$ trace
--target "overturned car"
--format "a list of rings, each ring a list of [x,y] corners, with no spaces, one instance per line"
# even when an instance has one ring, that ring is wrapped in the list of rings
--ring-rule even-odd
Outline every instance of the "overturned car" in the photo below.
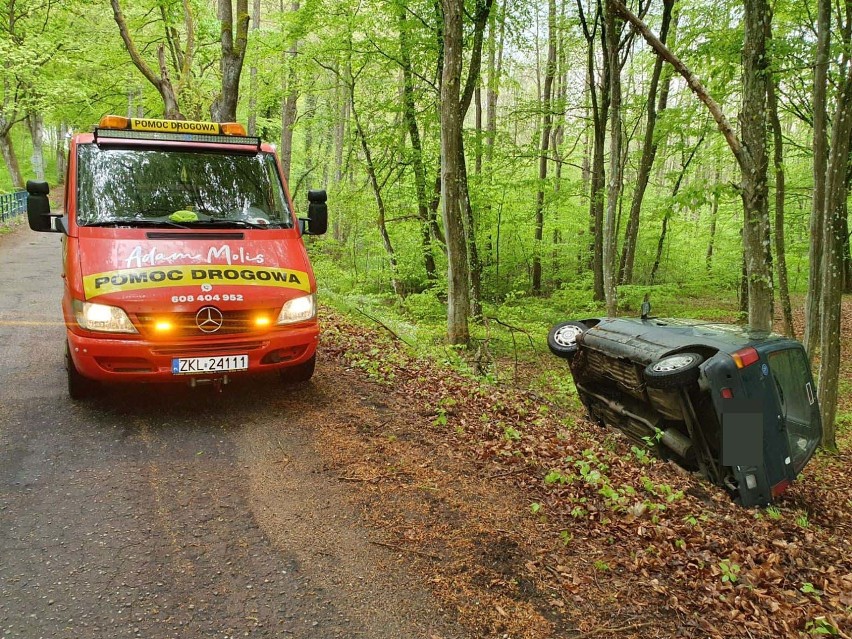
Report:
[[[752,331],[740,326],[679,319],[648,318],[646,313],[641,319],[599,318],[562,322],[551,328],[547,342],[552,353],[568,361],[579,396],[593,421],[615,427],[640,444],[651,446],[659,457],[670,459],[728,490],[736,501],[743,506],[766,505],[782,493],[804,468],[820,441],[822,428],[813,379],[804,349],[799,342],[769,333]]]

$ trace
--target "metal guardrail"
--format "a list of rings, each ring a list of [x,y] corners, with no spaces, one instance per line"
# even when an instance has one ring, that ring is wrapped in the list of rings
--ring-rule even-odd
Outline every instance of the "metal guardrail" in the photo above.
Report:
[[[26,212],[27,195],[27,191],[18,191],[7,194],[0,194],[0,224],[8,222]]]

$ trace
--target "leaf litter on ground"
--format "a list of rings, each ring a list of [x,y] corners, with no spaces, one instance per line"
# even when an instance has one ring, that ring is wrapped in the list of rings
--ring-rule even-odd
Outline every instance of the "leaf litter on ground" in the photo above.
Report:
[[[319,430],[320,448],[329,465],[346,478],[358,477],[356,496],[380,543],[395,550],[475,637],[539,638],[600,636],[641,637],[787,637],[826,633],[847,638],[852,627],[852,569],[850,509],[852,502],[847,476],[852,460],[848,444],[836,455],[819,455],[778,504],[768,509],[744,509],[733,504],[726,493],[671,464],[651,457],[617,433],[587,421],[577,409],[552,404],[519,387],[490,385],[413,354],[389,335],[324,308],[322,356],[337,366],[364,406],[347,432]]]

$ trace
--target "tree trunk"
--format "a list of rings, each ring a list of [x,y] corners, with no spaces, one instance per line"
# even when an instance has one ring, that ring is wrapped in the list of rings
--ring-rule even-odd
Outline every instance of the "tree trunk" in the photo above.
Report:
[[[852,63],[847,55],[844,60],[846,75],[837,98],[837,104],[833,119],[826,189],[826,216],[823,229],[822,296],[820,307],[822,317],[820,351],[819,380],[819,400],[823,426],[823,447],[833,450],[837,449],[835,420],[837,409],[838,383],[841,348],[841,311],[843,276],[843,262],[844,222],[848,192],[846,179],[852,130]]]
[[[660,266],[667,233],[670,214],[668,212],[664,214],[661,231],[659,238],[654,262],[651,269],[649,279],[649,285],[653,286],[655,283],[655,278]]]
[[[59,127],[56,144],[56,169],[58,181],[63,182],[66,180],[67,166],[66,138],[68,129],[66,124],[62,122]]]
[[[419,128],[416,116],[416,107],[414,95],[414,79],[411,63],[407,19],[407,6],[402,2],[398,7],[400,50],[400,63],[403,75],[403,117],[406,123],[412,147],[412,161],[419,218],[421,223],[421,244],[423,252],[424,266],[428,280],[433,281],[438,280],[430,229],[429,201],[426,191],[426,173],[423,161],[423,152]]]
[[[33,150],[31,161],[33,172],[37,180],[41,181],[45,181],[45,168],[43,148],[44,129],[42,115],[35,113],[30,113],[27,118],[27,122],[31,135]]]
[[[461,177],[459,163],[462,151],[462,115],[459,108],[460,101],[463,37],[462,26],[463,0],[442,0],[444,18],[443,23],[443,48],[444,56],[441,80],[441,155],[442,159],[441,180],[441,203],[448,255],[448,339],[450,343],[467,345],[470,339],[468,322],[470,311],[468,256],[462,215]]]
[[[337,110],[338,114],[335,126],[334,137],[334,165],[335,169],[334,178],[334,183],[339,184],[343,179],[343,155],[346,130],[346,126],[349,116],[349,100],[348,95],[342,82],[338,76],[335,94],[338,104]],[[339,221],[339,216],[335,216],[335,220]]]
[[[257,135],[257,113],[258,69],[254,63],[250,69],[249,106],[248,126],[247,127],[249,135]],[[261,0],[253,0],[252,13],[252,23],[251,25],[252,31],[258,31],[260,24]]]
[[[740,294],[740,300],[739,309],[741,318],[744,320],[748,317],[749,303],[749,297],[748,276],[747,265],[745,257],[745,252],[743,249],[743,256],[741,269]]]
[[[288,71],[285,77],[285,97],[282,104],[282,127],[280,159],[285,180],[289,183],[292,158],[292,147],[293,129],[296,120],[298,95],[295,63],[298,52],[298,43],[295,37],[289,50],[284,54],[285,58]],[[299,0],[293,0],[291,7],[291,12],[298,12],[300,7]]]
[[[749,323],[754,330],[771,330],[772,309],[771,254],[765,241],[768,236],[768,203],[766,139],[766,74],[765,21],[769,19],[769,10],[765,0],[745,0],[745,37],[743,51],[743,105],[741,117],[743,140],[740,140],[718,104],[709,94],[696,75],[655,36],[651,33],[647,26],[618,0],[612,0],[619,13],[628,20],[661,57],[665,57],[685,79],[689,87],[710,111],[739,165],[742,176],[741,194],[744,207],[744,248],[748,271],[749,301]]]
[[[468,249],[470,284],[470,293],[471,313],[474,318],[480,319],[482,315],[481,290],[481,273],[482,269],[476,242],[477,233],[475,220],[469,195],[468,180],[465,155],[463,148],[459,158],[460,182],[462,194],[462,206],[464,210],[465,231]]]
[[[743,51],[743,106],[740,118],[743,143],[750,161],[741,166],[743,181],[741,194],[744,207],[744,246],[749,282],[749,325],[754,329],[768,331],[772,329],[772,310],[771,253],[766,240],[769,236],[768,219],[768,157],[766,149],[766,112],[768,65],[766,46],[767,23],[771,18],[767,0],[746,0],[744,4],[745,33]]]
[[[192,9],[189,0],[183,0],[184,18],[187,31],[187,47],[181,58],[182,65],[179,71],[179,76],[177,88],[172,84],[165,56],[165,45],[161,43],[157,48],[157,57],[159,68],[159,75],[155,74],[142,57],[137,48],[132,38],[118,0],[110,0],[114,19],[119,28],[120,34],[133,63],[142,74],[157,90],[160,94],[164,104],[164,117],[168,119],[185,119],[180,109],[177,96],[181,87],[189,78],[193,56],[194,28]]]
[[[592,162],[590,180],[589,224],[591,263],[593,274],[593,296],[596,301],[605,300],[603,273],[603,234],[605,169],[604,164],[606,129],[609,105],[609,61],[605,38],[598,35],[600,23],[603,19],[598,9],[591,24],[587,21],[580,3],[578,4],[580,23],[587,42],[586,77],[590,100],[593,128],[592,151]],[[603,53],[603,67],[599,97],[597,82],[595,76],[596,66],[595,43],[600,36]]]
[[[660,237],[658,243],[655,259],[651,271],[649,280],[649,284],[653,286],[660,265],[670,218],[673,213],[672,207],[669,208],[664,215]],[[696,155],[705,138],[703,134],[686,159],[682,161],[682,166],[674,185],[670,198],[673,203],[680,189],[689,166]],[[715,234],[715,217],[713,222]]]
[[[666,109],[671,74],[666,73],[659,94],[659,106],[657,102],[658,88],[663,69],[663,59],[657,55],[653,70],[646,104],[648,113],[641,157],[626,230],[620,269],[620,281],[624,284],[632,283],[641,207],[658,147],[658,141],[654,138],[657,116]],[[664,0],[660,37],[661,43],[666,44],[675,0]]]
[[[489,19],[490,33],[488,41],[488,70],[486,96],[486,121],[484,159],[485,172],[483,178],[485,191],[488,195],[483,205],[483,213],[486,219],[490,220],[492,208],[491,201],[491,188],[494,180],[493,169],[493,159],[497,128],[497,107],[502,69],[502,63],[506,23],[505,18],[506,0],[504,0],[499,11]],[[490,262],[492,253],[495,249],[489,231],[485,253],[485,260]],[[499,37],[496,32],[499,20]]]
[[[317,96],[312,93],[308,93],[305,102],[305,113],[307,122],[305,126],[304,141],[304,171],[298,182],[306,192],[313,188],[313,182],[314,178],[313,173],[316,168],[314,144],[314,119],[312,116],[316,110],[317,106]]]
[[[250,16],[248,10],[248,0],[236,0],[236,21],[234,21],[234,9],[231,0],[218,0],[218,16],[220,23],[221,58],[220,62],[221,78],[221,90],[211,106],[211,116],[215,122],[234,122],[237,118],[236,114],[239,95],[239,84],[247,45]]]
[[[795,339],[791,304],[789,293],[785,243],[785,180],[782,130],[778,112],[776,89],[776,80],[774,75],[769,75],[767,79],[767,103],[773,138],[773,156],[775,176],[775,258],[781,302],[784,328],[784,334]],[[767,21],[767,40],[771,40],[771,29]]]
[[[0,153],[2,155],[14,189],[23,189],[24,185],[23,177],[21,173],[11,137],[11,127],[0,129]]]
[[[401,298],[405,295],[397,274],[398,270],[396,257],[386,225],[386,209],[375,167],[367,140],[356,109],[354,81],[350,73],[350,101],[352,109],[352,116],[361,145],[365,160],[365,165],[378,210],[377,224],[384,247],[388,257],[391,273],[391,284],[395,294]]]
[[[475,134],[474,157],[475,161],[474,172],[475,176],[481,176],[482,172],[483,152],[483,116],[482,93],[480,84],[477,84],[474,91],[475,125]]]
[[[622,22],[609,0],[606,4],[606,35],[607,41],[606,54],[609,58],[610,114],[610,165],[606,215],[603,231],[603,258],[602,271],[607,315],[613,317],[617,315],[617,298],[616,245],[618,229],[616,219],[620,198],[623,168],[622,158],[621,87],[621,66],[619,62],[619,41],[622,30]]]
[[[554,80],[556,72],[556,0],[548,0],[548,51],[541,107],[544,113],[543,124],[540,144],[538,186],[536,197],[535,216],[535,235],[533,249],[532,290],[538,294],[541,290],[542,268],[541,259],[544,219],[545,195],[545,188],[547,177],[549,147],[553,117],[552,93]]]
[[[846,294],[852,293],[852,253],[850,253],[850,234],[848,220],[848,204],[846,214],[842,215],[842,235],[844,239],[843,246],[843,267],[844,278],[843,293]],[[847,192],[849,188],[849,182],[847,179]]]
[[[711,214],[708,246],[706,254],[706,269],[709,275],[712,267],[712,262],[716,232],[719,201],[719,197],[718,186],[720,178],[720,171],[717,165],[715,173],[714,187],[711,206]]]
[[[831,4],[829,0],[817,0],[817,35],[816,58],[814,68],[813,99],[813,173],[814,183],[810,224],[809,273],[805,315],[805,329],[803,341],[809,357],[813,361],[820,338],[820,308],[822,275],[819,268],[822,262],[824,220],[826,213],[826,179],[828,148],[827,82],[830,50],[831,22]]]
[[[463,223],[468,253],[469,300],[473,314],[477,317],[481,316],[481,268],[476,241],[476,227],[473,209],[471,205],[462,134],[463,122],[471,103],[475,90],[480,81],[481,57],[485,31],[493,0],[476,0],[473,24],[473,38],[467,78],[459,99],[459,109],[458,148],[459,152],[458,165],[458,184]],[[442,87],[444,77],[442,74]]]

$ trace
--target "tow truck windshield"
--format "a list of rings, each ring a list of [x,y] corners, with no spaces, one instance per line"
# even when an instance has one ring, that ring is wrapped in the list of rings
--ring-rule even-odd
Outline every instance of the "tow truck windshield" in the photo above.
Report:
[[[102,148],[93,143],[78,146],[77,192],[77,223],[86,226],[137,226],[243,228],[291,228],[293,222],[273,155],[262,152],[252,154],[161,149]]]

